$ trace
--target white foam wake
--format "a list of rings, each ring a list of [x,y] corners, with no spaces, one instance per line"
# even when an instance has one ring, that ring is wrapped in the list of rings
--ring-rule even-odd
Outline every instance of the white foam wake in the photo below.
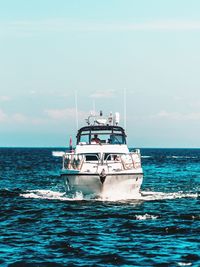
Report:
[[[143,215],[136,215],[136,220],[148,220],[149,219],[154,220],[158,218],[159,217],[154,215],[148,214],[147,213]]]
[[[96,200],[109,201],[122,201],[126,200],[145,201],[152,201],[168,199],[190,198],[198,198],[198,193],[188,193],[180,191],[180,192],[167,193],[161,192],[143,191],[139,192],[141,193],[134,194],[130,193],[126,194],[117,192],[117,194],[116,195],[114,191],[113,194],[109,194],[103,195],[98,199]]]
[[[178,262],[178,265],[181,266],[191,266],[193,264],[191,262],[185,263],[187,262]]]
[[[65,201],[82,200],[83,200],[83,195],[81,193],[77,193],[73,196],[71,197],[67,197],[65,192],[60,192],[48,190],[29,190],[24,193],[19,195],[25,198],[45,199],[56,200]]]
[[[195,159],[198,157],[196,156],[177,156],[173,155],[171,156],[167,156],[167,158],[180,159]]]
[[[60,192],[49,190],[29,190],[24,193],[23,193],[19,195],[25,198],[46,199],[54,200],[67,201],[87,200],[100,201],[109,201],[113,202],[120,201],[126,201],[130,200],[141,201],[152,201],[168,199],[190,198],[196,198],[198,197],[198,193],[187,193],[181,192],[167,193],[159,192],[143,191],[140,193],[134,195],[132,194],[116,194],[108,195],[95,198],[92,196],[88,196],[84,197],[82,193],[78,192],[72,196],[68,196],[65,192]]]
[[[62,156],[66,153],[63,151],[52,151],[52,155],[55,157],[64,157]]]
[[[198,197],[198,193],[187,193],[182,191],[170,193],[158,192],[146,191],[142,191],[141,194],[141,198],[139,199],[146,201],[159,200],[170,199],[187,198],[196,198]]]

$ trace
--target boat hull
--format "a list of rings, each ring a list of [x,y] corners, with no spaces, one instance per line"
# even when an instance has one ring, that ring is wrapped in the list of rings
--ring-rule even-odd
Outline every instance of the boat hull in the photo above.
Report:
[[[83,173],[73,174],[68,174],[61,174],[64,180],[64,182],[67,193],[75,193],[80,192],[84,195],[91,195],[95,197],[97,196],[104,197],[109,197],[109,196],[138,194],[139,193],[143,178],[143,173],[117,173],[108,174],[104,177],[102,177],[98,174],[94,173],[95,174],[87,174]]]

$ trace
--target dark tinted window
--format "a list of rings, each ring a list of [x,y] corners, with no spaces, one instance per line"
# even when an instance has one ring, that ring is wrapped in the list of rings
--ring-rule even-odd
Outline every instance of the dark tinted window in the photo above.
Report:
[[[98,161],[99,157],[98,158],[98,154],[89,154],[87,155],[86,156],[86,161]]]

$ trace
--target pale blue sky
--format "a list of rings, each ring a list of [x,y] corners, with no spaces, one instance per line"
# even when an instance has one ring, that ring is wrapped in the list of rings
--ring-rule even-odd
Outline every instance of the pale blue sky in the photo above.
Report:
[[[84,124],[84,117],[92,109],[94,100],[97,110],[101,109],[107,114],[111,111],[120,111],[123,125],[123,88],[127,90],[127,129],[129,146],[142,147],[200,147],[200,77],[199,73],[200,57],[200,0],[195,0],[103,0],[99,1],[91,0],[68,1],[64,0],[0,0],[0,146],[67,146],[70,134],[75,138],[76,130],[74,107],[74,99],[75,89],[78,93],[79,121],[80,126]]]

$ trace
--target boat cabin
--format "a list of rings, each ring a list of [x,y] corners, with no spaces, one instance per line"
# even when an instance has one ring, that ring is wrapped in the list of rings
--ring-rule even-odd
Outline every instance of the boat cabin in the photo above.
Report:
[[[91,145],[99,143],[100,144],[126,144],[126,136],[125,132],[123,128],[119,126],[107,125],[102,126],[98,125],[94,125],[92,126],[87,126],[83,127],[78,131],[77,138],[77,145]]]

